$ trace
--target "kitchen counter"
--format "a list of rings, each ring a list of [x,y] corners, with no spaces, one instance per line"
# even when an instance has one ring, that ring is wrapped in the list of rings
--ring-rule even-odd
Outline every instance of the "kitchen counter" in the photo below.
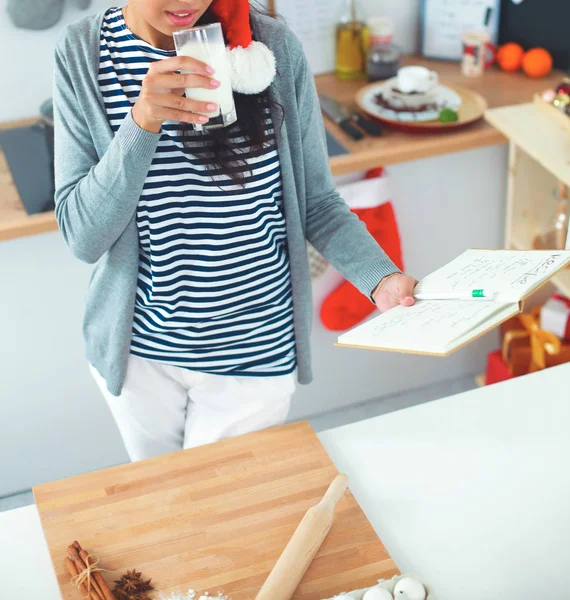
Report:
[[[363,141],[354,142],[335,124],[325,118],[328,130],[349,150],[351,154],[334,157],[331,161],[332,173],[339,175],[376,167],[396,164],[425,158],[506,143],[507,139],[497,130],[483,120],[460,130],[442,134],[412,134],[386,129],[383,138],[366,137]],[[557,70],[544,79],[534,80],[521,73],[506,73],[494,67],[479,78],[468,78],[462,75],[458,63],[428,60],[413,55],[404,59],[405,64],[422,65],[438,73],[441,81],[470,89],[482,95],[487,101],[489,108],[499,107],[531,102],[535,93],[554,87],[560,83],[565,75]],[[316,78],[318,90],[354,107],[354,97],[363,84],[362,82],[339,82],[335,75],[324,75]]]
[[[439,600],[534,600],[541,597],[567,598],[570,578],[567,566],[570,560],[570,522],[566,516],[570,498],[570,478],[567,467],[570,445],[567,427],[570,416],[567,389],[570,378],[570,364],[325,432],[318,436],[338,469],[351,475],[351,489],[402,572],[415,572],[434,588]],[[3,597],[59,599],[59,593],[35,506],[0,513],[0,579]]]
[[[14,183],[0,147],[0,241],[15,238],[33,235],[58,229],[53,211],[32,215],[28,215],[24,209],[17,189]],[[38,119],[29,119],[1,124],[2,128],[28,126],[38,121]]]
[[[326,120],[326,127],[351,153],[331,158],[331,165],[334,175],[341,175],[384,165],[390,165],[435,156],[506,143],[506,138],[483,120],[463,130],[444,134],[432,135],[410,134],[388,130],[381,139],[369,137],[359,142],[354,142],[332,122]],[[469,79],[462,76],[456,63],[426,60],[419,57],[407,57],[405,63],[422,64],[439,72],[441,80],[469,88],[483,95],[491,108],[531,101],[534,93],[554,86],[562,80],[563,74],[555,72],[543,80],[532,80],[521,74],[507,74],[495,69],[486,73],[484,77],[477,79]],[[0,241],[56,230],[57,226],[53,212],[28,216],[24,210],[4,160],[0,152]],[[340,82],[334,74],[316,77],[318,89],[344,103],[353,103],[355,93],[364,82]],[[35,120],[31,120],[14,123],[5,123],[3,127],[29,124]]]

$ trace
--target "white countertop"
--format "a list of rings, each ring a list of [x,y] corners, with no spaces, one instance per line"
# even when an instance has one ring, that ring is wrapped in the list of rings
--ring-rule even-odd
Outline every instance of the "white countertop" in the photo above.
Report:
[[[433,588],[440,600],[570,600],[570,368],[569,364],[539,373],[325,432],[318,436],[339,470],[351,475],[350,487],[377,532],[402,571],[417,573]]]
[[[331,430],[318,435],[337,467],[351,476],[351,489],[373,525],[402,571],[418,573],[435,591],[439,600],[536,600],[547,597],[557,600],[570,599],[570,364],[522,378]],[[0,584],[3,599],[61,600],[35,506],[0,513]]]
[[[0,597],[4,600],[61,600],[55,573],[52,567],[47,545],[44,539],[37,508],[33,505],[0,513]]]

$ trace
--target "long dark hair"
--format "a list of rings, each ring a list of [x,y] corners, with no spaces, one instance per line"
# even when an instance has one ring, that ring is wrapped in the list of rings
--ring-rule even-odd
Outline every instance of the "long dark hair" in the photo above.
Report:
[[[211,167],[213,175],[225,175],[231,178],[233,183],[241,183],[248,170],[243,154],[242,144],[237,144],[230,139],[238,130],[248,142],[249,154],[257,155],[263,152],[271,143],[273,136],[267,133],[265,109],[269,107],[273,121],[274,136],[278,138],[280,129],[284,116],[283,107],[272,100],[268,90],[252,96],[234,92],[234,96],[238,120],[233,126],[217,129],[208,130],[209,144],[204,149],[204,139],[200,139],[198,145],[195,135],[189,134],[192,130],[190,125],[184,125],[183,130],[184,144],[187,151],[203,161]],[[200,24],[208,24],[217,21],[216,17],[208,10],[200,20]],[[252,13],[254,19],[256,14],[269,15],[266,11],[252,4]]]

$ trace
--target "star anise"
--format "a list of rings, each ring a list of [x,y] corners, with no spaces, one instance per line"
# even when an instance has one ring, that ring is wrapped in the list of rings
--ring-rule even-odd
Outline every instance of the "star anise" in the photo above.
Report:
[[[148,596],[145,592],[152,590],[151,579],[146,581],[142,579],[142,573],[135,570],[129,571],[118,580],[114,581],[116,585],[114,591],[119,600],[148,600]]]

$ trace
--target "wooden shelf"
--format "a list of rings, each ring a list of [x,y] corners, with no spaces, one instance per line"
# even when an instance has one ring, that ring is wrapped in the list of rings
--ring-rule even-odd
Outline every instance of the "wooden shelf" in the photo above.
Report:
[[[559,180],[570,186],[570,117],[567,124],[553,117],[533,102],[521,105],[487,110],[485,119],[502,133],[546,170]]]
[[[570,297],[570,268],[566,268],[554,276],[551,280],[552,284],[565,296]],[[511,241],[511,245],[514,249],[521,250],[526,250],[531,249],[531,244],[521,237],[517,239],[516,235]]]
[[[510,155],[509,194],[507,213],[507,226],[505,247],[520,250],[529,250],[533,248],[533,241],[538,234],[545,233],[553,228],[555,217],[556,202],[553,193],[558,183],[558,178],[547,166],[535,159],[533,155],[526,148],[522,148],[512,139]],[[566,269],[552,278],[552,282],[565,296],[570,296],[570,269]],[[538,112],[541,116],[546,114],[547,120],[552,118],[537,107]],[[549,133],[544,133],[544,141],[547,145]]]

